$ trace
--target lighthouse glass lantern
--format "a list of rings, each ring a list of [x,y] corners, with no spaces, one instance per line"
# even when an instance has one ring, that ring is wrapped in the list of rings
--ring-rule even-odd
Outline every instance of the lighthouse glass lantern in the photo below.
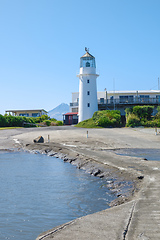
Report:
[[[90,54],[88,49],[86,48],[85,47],[86,52],[80,59],[80,72],[78,76],[79,78],[79,113],[78,111],[79,118],[79,122],[88,119],[92,117],[94,112],[98,110],[97,95],[97,91],[96,78],[100,75],[96,74],[96,68],[95,57]]]
[[[83,67],[92,67],[96,68],[95,59],[93,56],[87,57],[88,56],[84,57],[81,57],[80,62],[80,68]]]

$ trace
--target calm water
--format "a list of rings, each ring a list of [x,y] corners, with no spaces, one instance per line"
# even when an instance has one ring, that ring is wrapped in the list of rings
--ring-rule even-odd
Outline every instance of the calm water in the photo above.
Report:
[[[140,149],[136,148],[138,149],[124,149],[116,150],[115,153],[119,155],[128,156],[133,156],[141,158],[146,158],[147,160],[156,161],[160,161],[160,149]]]
[[[99,211],[108,207],[107,203],[115,199],[115,196],[108,191],[103,185],[106,181],[89,175],[68,163],[64,163],[62,160],[38,154],[20,153],[0,153],[0,234],[0,240],[9,239],[22,240],[34,240],[42,232],[56,226],[82,216]]]

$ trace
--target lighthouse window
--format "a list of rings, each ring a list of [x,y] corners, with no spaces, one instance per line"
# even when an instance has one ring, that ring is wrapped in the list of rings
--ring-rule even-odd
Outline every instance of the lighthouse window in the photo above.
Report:
[[[88,78],[87,83],[89,83],[89,79]]]
[[[90,103],[88,103],[87,106],[90,107]]]
[[[86,62],[86,67],[90,67],[90,63],[88,62]]]
[[[90,95],[90,91],[87,91],[87,95]]]

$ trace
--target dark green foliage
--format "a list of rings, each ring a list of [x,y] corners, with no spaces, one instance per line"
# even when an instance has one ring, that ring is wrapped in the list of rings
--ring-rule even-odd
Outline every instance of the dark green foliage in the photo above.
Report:
[[[107,110],[103,110],[105,111],[98,111],[94,113],[92,118],[96,121],[96,125],[98,126],[105,127],[119,127],[121,124],[121,116],[120,111],[116,110],[111,110],[113,111]]]
[[[160,119],[154,119],[151,121],[142,122],[143,126],[148,127],[160,127]]]
[[[134,114],[140,118],[141,119],[145,119],[150,120],[151,118],[152,113],[154,108],[154,106],[134,106],[133,109],[133,114]]]
[[[56,122],[58,126],[62,126],[63,124],[63,122],[61,121],[56,121]]]
[[[58,121],[54,118],[49,119],[53,122],[54,122]]]
[[[51,122],[55,122],[55,126],[59,126],[63,125],[63,122],[61,121],[57,121],[57,120],[53,118],[52,121],[47,115],[43,115],[40,117],[28,117],[14,116],[5,114],[4,116],[2,115],[0,115],[0,127],[35,127],[40,123],[44,123],[44,125],[49,126],[51,125]]]
[[[133,107],[129,107],[131,108],[127,108],[125,109],[126,115],[126,117],[133,112]]]
[[[8,124],[7,123],[5,116],[4,116],[0,114],[0,127],[4,127]]]
[[[77,127],[85,127],[89,128],[100,127],[117,127],[121,126],[121,116],[120,111],[116,110],[111,110],[113,111],[107,110],[103,110],[105,111],[98,111],[94,113],[92,118],[81,122],[77,124]]]
[[[37,125],[35,125],[36,123],[35,118],[31,117],[23,117],[19,116],[3,115],[5,116],[0,115],[0,127],[33,127]]]
[[[129,114],[128,114],[126,122],[126,127],[131,127],[140,126],[141,124],[140,119],[135,115],[131,113]]]
[[[50,120],[46,120],[44,121],[47,126],[50,126],[51,125],[51,121]]]
[[[158,127],[160,125],[160,121],[155,119],[159,117],[158,116],[157,114],[155,117],[152,117],[152,113],[153,113],[154,106],[135,106],[132,108],[124,110],[126,111],[126,126],[129,127],[141,126],[150,127]],[[160,114],[159,115],[160,117]]]
[[[157,109],[158,112],[160,112],[160,106],[158,106]]]

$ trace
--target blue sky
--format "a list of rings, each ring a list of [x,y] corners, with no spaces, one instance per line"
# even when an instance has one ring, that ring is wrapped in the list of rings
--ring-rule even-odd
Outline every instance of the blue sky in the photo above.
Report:
[[[158,77],[160,77],[160,0],[106,0],[82,0],[80,1],[72,0],[0,0],[0,110],[1,115],[7,109],[36,109],[43,108],[46,110],[51,110],[62,102],[67,103],[71,102],[71,93],[78,91],[79,81],[76,76],[79,70],[80,57],[85,53],[84,48],[88,47],[91,54],[96,57],[97,72],[101,75],[97,80],[97,87],[98,91],[108,90],[113,90],[113,78],[115,82],[115,90],[141,90],[158,89]]]

